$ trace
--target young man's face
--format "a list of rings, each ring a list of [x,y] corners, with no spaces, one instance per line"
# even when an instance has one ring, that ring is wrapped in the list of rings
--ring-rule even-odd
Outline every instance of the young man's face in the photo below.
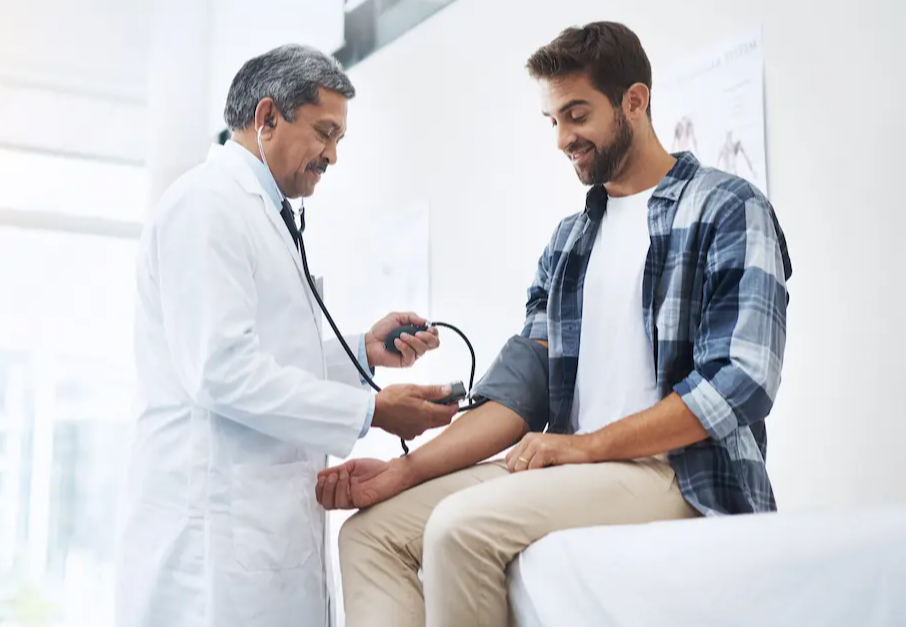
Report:
[[[557,146],[571,161],[581,182],[586,185],[603,185],[618,176],[633,142],[632,129],[621,108],[613,106],[608,98],[594,87],[586,74],[576,74],[563,77],[540,80],[542,107],[542,112],[549,118],[557,133]]]

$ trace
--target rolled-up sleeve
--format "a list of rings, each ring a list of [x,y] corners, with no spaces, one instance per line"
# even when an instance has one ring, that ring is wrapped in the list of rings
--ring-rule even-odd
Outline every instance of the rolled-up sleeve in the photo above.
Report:
[[[543,431],[547,424],[549,412],[548,375],[548,353],[546,348],[536,341],[519,336],[513,336],[504,346],[487,372],[476,385],[472,394],[475,400],[488,399],[508,408],[524,419],[530,431]]]
[[[764,419],[771,411],[779,386],[786,339],[786,319],[788,296],[786,282],[791,273],[782,233],[770,205],[763,196],[756,194],[749,198],[734,200],[716,212],[713,237],[707,253],[703,288],[701,321],[694,339],[694,370],[673,389],[696,416],[712,438],[723,439],[741,425],[748,425]]]

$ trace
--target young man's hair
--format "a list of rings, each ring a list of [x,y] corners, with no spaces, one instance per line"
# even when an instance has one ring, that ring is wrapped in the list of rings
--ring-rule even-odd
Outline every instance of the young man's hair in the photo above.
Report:
[[[621,106],[624,95],[633,84],[642,83],[650,89],[652,72],[649,60],[636,34],[624,25],[612,22],[594,22],[579,28],[568,28],[550,43],[538,49],[529,59],[526,66],[531,76],[537,79],[549,79],[578,74],[587,74],[595,88],[605,95],[615,107]],[[651,118],[650,98],[646,114]]]

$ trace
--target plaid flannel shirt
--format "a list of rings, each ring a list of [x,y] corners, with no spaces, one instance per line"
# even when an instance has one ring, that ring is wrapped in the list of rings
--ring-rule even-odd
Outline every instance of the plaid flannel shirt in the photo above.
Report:
[[[645,326],[652,343],[659,397],[677,393],[706,429],[711,438],[685,448],[669,452],[668,457],[686,501],[705,515],[776,511],[774,495],[765,464],[767,441],[764,420],[770,412],[779,386],[786,336],[787,280],[792,273],[785,238],[769,201],[747,181],[701,165],[690,153],[680,153],[675,165],[657,187],[649,202],[648,224],[651,241],[643,279],[643,312]],[[546,424],[531,424],[532,430],[566,433],[576,432],[570,416],[577,374],[582,315],[584,277],[599,222],[606,209],[607,195],[602,186],[595,186],[587,195],[585,211],[562,220],[540,260],[535,280],[529,291],[524,337],[547,340],[549,364],[549,413]]]

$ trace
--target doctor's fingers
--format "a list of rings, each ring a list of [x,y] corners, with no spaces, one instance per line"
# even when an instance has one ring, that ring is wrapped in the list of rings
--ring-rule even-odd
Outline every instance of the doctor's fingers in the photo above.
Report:
[[[415,336],[427,345],[428,350],[434,350],[440,346],[439,334],[436,327],[424,332],[418,332]]]
[[[429,418],[431,422],[430,428],[434,428],[449,425],[454,417],[459,411],[458,404],[444,405],[428,402]]]
[[[405,333],[401,335],[400,339],[411,348],[413,349],[418,357],[422,356],[431,349],[428,338],[433,336],[425,332],[421,332],[414,336]]]
[[[395,312],[391,315],[403,324],[412,324],[421,326],[427,324],[427,320],[424,318],[413,312]]]
[[[411,366],[416,361],[418,356],[415,350],[406,342],[402,340],[402,335],[400,339],[395,340],[394,344],[401,354],[400,359],[402,366]]]
[[[411,440],[421,435],[427,430],[444,426],[451,422],[454,412],[448,411],[446,407],[425,402],[425,408],[418,415],[411,418],[392,432],[406,440]]]

